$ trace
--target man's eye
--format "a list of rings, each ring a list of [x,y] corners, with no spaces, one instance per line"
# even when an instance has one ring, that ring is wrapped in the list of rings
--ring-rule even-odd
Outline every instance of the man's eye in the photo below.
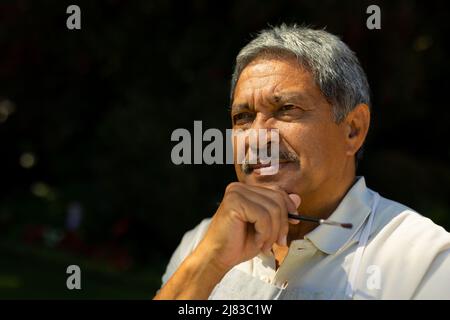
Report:
[[[288,111],[291,110],[296,109],[296,106],[289,104],[288,105],[284,105],[277,110],[282,112],[284,111]]]
[[[240,124],[244,124],[250,122],[254,120],[254,114],[249,112],[243,112],[233,116],[233,122],[238,125]]]
[[[287,121],[291,120],[296,119],[302,116],[303,110],[298,106],[291,104],[280,106],[274,115],[278,119]]]

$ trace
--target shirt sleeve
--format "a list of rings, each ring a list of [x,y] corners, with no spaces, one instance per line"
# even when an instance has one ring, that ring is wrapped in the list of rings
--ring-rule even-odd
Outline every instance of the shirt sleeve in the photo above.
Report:
[[[193,229],[185,233],[180,243],[172,255],[166,268],[165,272],[162,277],[162,283],[161,287],[165,285],[165,284],[179,267],[184,260],[196,247],[202,239],[208,228],[210,222],[210,218],[205,219]]]
[[[443,300],[450,300],[450,250],[445,251],[440,253],[434,260],[430,266],[429,270],[425,275],[421,283],[417,289],[413,299],[418,300],[427,300],[431,299],[436,300],[436,299]]]

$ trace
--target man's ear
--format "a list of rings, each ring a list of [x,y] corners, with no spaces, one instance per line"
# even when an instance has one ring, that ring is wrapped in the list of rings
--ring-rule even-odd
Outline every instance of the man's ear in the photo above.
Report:
[[[360,149],[364,142],[367,135],[370,123],[370,112],[368,104],[358,104],[347,116],[344,121],[346,128],[346,135],[347,155],[352,156]]]

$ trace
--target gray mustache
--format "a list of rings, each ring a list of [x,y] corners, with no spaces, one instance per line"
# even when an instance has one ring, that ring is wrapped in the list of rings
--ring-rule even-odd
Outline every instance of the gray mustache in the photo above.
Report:
[[[297,155],[291,152],[285,151],[280,151],[279,154],[278,160],[279,162],[283,161],[292,162],[299,162]],[[247,157],[241,165],[241,168],[244,173],[247,174],[251,173],[253,169],[252,170],[251,165],[248,158]],[[278,158],[273,158],[269,157],[272,161],[276,159]],[[258,157],[257,162],[259,162],[259,158]]]

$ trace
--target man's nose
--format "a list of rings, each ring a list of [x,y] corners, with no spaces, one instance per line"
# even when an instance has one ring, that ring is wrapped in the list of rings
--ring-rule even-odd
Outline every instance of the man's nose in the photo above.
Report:
[[[278,132],[276,128],[274,128],[269,117],[260,113],[258,113],[254,120],[250,129],[251,133],[253,139],[249,139],[249,148],[255,150],[255,151],[259,148],[270,148],[271,144],[276,137],[274,137]]]
[[[261,112],[257,112],[255,118],[253,122],[252,121],[251,129],[270,129],[272,128],[272,124],[271,117]]]

